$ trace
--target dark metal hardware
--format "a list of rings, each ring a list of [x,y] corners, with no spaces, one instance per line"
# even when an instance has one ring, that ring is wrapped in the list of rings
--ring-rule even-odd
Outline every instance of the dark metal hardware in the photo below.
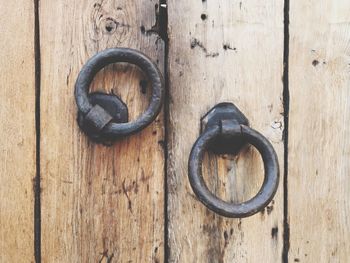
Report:
[[[162,105],[164,94],[164,81],[162,76],[156,65],[145,55],[137,50],[126,48],[113,48],[101,52],[89,59],[80,72],[75,85],[75,97],[78,110],[78,123],[80,128],[94,141],[100,143],[106,143],[135,133],[141,130],[150,124],[156,118],[160,111]],[[143,71],[151,82],[153,91],[150,103],[145,112],[136,121],[128,122],[128,110],[126,105],[115,95],[110,94],[94,93],[89,94],[89,87],[94,77],[101,69],[110,64],[120,62],[124,62],[133,64],[137,66]]]
[[[116,96],[112,94],[97,93],[91,93],[88,95],[90,103],[94,106],[95,111],[97,113],[96,116],[88,116],[93,114],[94,110],[90,110],[90,112],[85,116],[78,110],[78,123],[80,128],[94,141],[98,143],[107,143],[107,141],[100,132],[104,125],[102,124],[112,120],[117,123],[126,123],[128,120],[128,109],[125,103]],[[102,104],[103,108],[100,106]],[[109,114],[104,114],[107,112]]]
[[[210,110],[201,120],[202,133],[195,143],[191,151],[188,165],[189,173],[189,181],[194,192],[200,201],[211,210],[225,217],[236,218],[248,217],[264,209],[273,198],[277,190],[279,179],[279,166],[277,156],[270,142],[262,135],[248,126],[248,120],[233,103],[220,103]],[[245,202],[238,204],[229,203],[220,199],[210,192],[202,176],[202,162],[205,151],[210,150],[216,153],[232,153],[236,154],[247,143],[251,144],[258,150],[262,157],[264,164],[265,177],[261,188],[255,197]]]

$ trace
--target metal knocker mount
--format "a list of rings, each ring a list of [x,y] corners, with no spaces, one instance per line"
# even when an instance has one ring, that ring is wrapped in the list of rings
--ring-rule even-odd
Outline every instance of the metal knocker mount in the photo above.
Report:
[[[189,173],[189,178],[192,189],[200,201],[211,210],[223,216],[234,218],[248,217],[260,211],[265,208],[275,195],[278,186],[279,178],[279,166],[277,156],[270,142],[261,134],[248,126],[248,120],[240,110],[233,103],[220,103],[210,110],[201,120],[202,133],[193,146],[190,156],[188,165]],[[226,153],[237,154],[246,143],[252,144],[258,150],[262,157],[264,164],[265,177],[261,188],[255,197],[245,202],[238,204],[229,203],[220,199],[210,192],[202,176],[202,162],[205,151],[210,150],[217,154]]]
[[[144,54],[136,50],[127,48],[113,48],[100,52],[88,60],[80,72],[75,85],[75,97],[78,110],[78,123],[80,128],[94,141],[98,143],[104,143],[111,142],[124,137],[135,133],[141,130],[147,126],[156,118],[160,111],[162,105],[164,94],[164,82],[161,73],[155,64]],[[103,68],[110,64],[120,62],[124,62],[136,65],[145,73],[152,85],[152,95],[150,104],[144,113],[136,121],[128,122],[128,109],[124,102],[118,97],[112,94],[96,93],[89,93],[89,88],[92,81],[96,74]]]

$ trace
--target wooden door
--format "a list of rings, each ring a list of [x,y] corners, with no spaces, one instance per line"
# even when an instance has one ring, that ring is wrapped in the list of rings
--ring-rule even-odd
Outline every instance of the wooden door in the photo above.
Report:
[[[69,0],[0,1],[1,47],[0,117],[3,122],[0,139],[0,262],[199,262],[348,262],[350,257],[350,206],[348,200],[350,196],[350,145],[348,124],[350,117],[350,2],[345,0],[250,1],[246,0],[147,0]],[[248,118],[252,127],[262,133],[272,144],[278,156],[281,174],[278,190],[273,200],[264,210],[250,217],[233,219],[222,217],[207,209],[194,194],[188,180],[187,165],[191,147],[200,134],[200,120],[216,103],[233,102]],[[144,130],[108,147],[94,143],[83,134],[76,123],[77,113],[74,97],[74,85],[79,71],[89,58],[98,52],[112,47],[130,47],[146,53],[157,65],[165,78],[166,94],[162,110],[155,121]],[[203,167],[204,176],[211,191],[221,198],[231,202],[241,202],[255,195],[263,182],[263,164],[259,153],[252,147],[246,147],[237,156],[208,153],[205,157]],[[117,94],[128,106],[130,119],[135,119],[146,109],[151,95],[151,88],[146,77],[138,68],[128,64],[114,64],[99,72],[92,84],[91,90]]]

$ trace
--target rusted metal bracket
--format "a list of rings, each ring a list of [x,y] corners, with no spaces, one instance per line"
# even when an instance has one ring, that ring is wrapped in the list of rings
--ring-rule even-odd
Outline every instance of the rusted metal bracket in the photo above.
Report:
[[[78,111],[78,124],[81,129],[85,132],[90,139],[97,143],[101,143],[108,144],[108,141],[102,136],[101,138],[101,131],[108,123],[112,121],[116,123],[124,123],[128,122],[128,110],[127,106],[120,98],[115,95],[111,94],[107,94],[97,92],[89,94],[89,98],[90,102],[93,106],[89,113],[84,117],[82,113]]]
[[[248,120],[242,112],[232,103],[219,103],[211,109],[209,111],[205,116],[201,118],[201,134],[207,129],[209,129],[214,126],[220,126],[222,130],[224,128],[231,123],[231,125],[235,124],[240,125],[244,125],[249,126]],[[246,142],[242,140],[242,138],[233,137],[227,132],[221,136],[214,139],[208,147],[208,150],[210,150],[217,154],[238,154],[242,148],[246,145]]]

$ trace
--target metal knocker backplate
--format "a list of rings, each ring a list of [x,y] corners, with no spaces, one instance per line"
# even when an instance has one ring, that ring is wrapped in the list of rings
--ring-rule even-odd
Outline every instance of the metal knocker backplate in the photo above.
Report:
[[[108,49],[97,54],[87,61],[80,72],[75,85],[75,97],[78,110],[78,122],[83,131],[92,139],[97,142],[112,141],[135,133],[141,130],[151,123],[156,118],[160,111],[162,105],[164,94],[164,80],[157,66],[144,54],[136,50],[127,48],[115,48]],[[127,122],[127,106],[115,95],[89,93],[89,88],[94,77],[101,69],[110,64],[119,62],[124,62],[136,65],[145,73],[152,85],[152,95],[150,103],[145,112],[137,119],[131,122]]]

